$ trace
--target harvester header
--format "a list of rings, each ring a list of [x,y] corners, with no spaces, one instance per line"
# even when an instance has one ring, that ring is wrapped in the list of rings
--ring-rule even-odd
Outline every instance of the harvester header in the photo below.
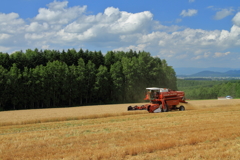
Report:
[[[148,112],[152,113],[163,112],[167,112],[171,110],[177,110],[184,111],[185,109],[184,105],[178,106],[181,103],[187,103],[185,100],[185,93],[182,91],[177,91],[166,88],[150,87],[148,88],[146,88],[146,96],[144,100],[149,100],[150,102],[151,103],[140,106],[130,106],[129,105],[128,110],[148,110]]]

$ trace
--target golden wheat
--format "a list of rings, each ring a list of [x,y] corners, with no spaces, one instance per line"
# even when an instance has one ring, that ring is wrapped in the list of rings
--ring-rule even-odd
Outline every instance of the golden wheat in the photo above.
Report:
[[[23,124],[39,123],[48,122],[61,121],[70,120],[74,120],[90,118],[96,118],[113,116],[122,115],[138,114],[141,112],[148,112],[146,111],[138,111],[138,113],[133,113],[137,111],[130,112],[126,110],[129,105],[135,105],[137,104],[118,104],[116,105],[100,105],[90,106],[74,107],[64,108],[42,109],[22,110],[10,111],[0,112],[0,125]],[[231,100],[207,100],[195,101],[191,101],[187,104],[183,104],[187,110],[195,110],[218,107],[233,106],[240,106],[240,99],[233,99]],[[137,105],[145,104],[147,103],[141,103]]]
[[[101,106],[102,110],[106,109],[106,113],[101,112],[99,118],[95,112],[90,112],[88,119],[61,121],[61,120],[53,122],[19,125],[10,125],[0,126],[0,159],[65,159],[81,159],[85,160],[92,159],[149,159],[240,159],[240,123],[239,119],[240,115],[240,100],[225,101],[191,101],[186,106],[187,110],[183,112],[174,112],[150,114],[145,111],[123,113],[122,115],[115,112],[110,112],[108,107],[114,107],[114,105],[106,106]],[[127,109],[127,105],[120,105],[116,107]],[[58,109],[53,109],[56,113]],[[126,115],[129,113],[134,115]],[[25,119],[30,121],[33,119]]]

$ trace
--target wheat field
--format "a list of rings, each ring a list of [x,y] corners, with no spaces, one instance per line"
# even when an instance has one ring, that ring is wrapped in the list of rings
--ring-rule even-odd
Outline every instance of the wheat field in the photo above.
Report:
[[[190,101],[185,105],[186,111],[177,111],[151,114],[146,111],[127,111],[128,104],[93,106],[52,109],[26,110],[0,112],[0,148],[0,159],[22,159],[26,160],[39,159],[63,159],[68,160],[76,159],[85,160],[114,159],[118,160],[125,159],[137,160],[184,159],[240,159],[240,100],[235,99],[233,100],[212,100]]]
[[[40,109],[24,110],[20,110],[0,112],[0,126],[4,124],[21,124],[41,122],[50,121],[55,121],[70,119],[83,119],[89,117],[95,117],[97,118],[102,116],[103,117],[114,115],[122,115],[133,114],[128,111],[127,112],[127,107],[131,105],[133,106],[136,105],[142,105],[147,103],[140,103],[136,104],[132,103],[133,104],[120,104],[100,105],[88,106],[76,107],[60,108]],[[238,99],[233,99],[231,100],[199,100],[191,101],[190,100],[188,104],[182,104],[185,106],[186,110],[197,110],[201,109],[217,107],[232,106],[240,106],[240,100]]]

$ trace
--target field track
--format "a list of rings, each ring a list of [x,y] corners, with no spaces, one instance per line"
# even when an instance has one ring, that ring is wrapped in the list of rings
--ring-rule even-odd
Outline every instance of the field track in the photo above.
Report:
[[[0,125],[3,124],[24,124],[29,122],[30,123],[36,121],[42,121],[43,122],[60,119],[64,120],[72,117],[77,119],[81,119],[81,117],[91,117],[105,115],[110,114],[108,115],[121,114],[119,113],[126,114],[132,114],[127,111],[127,107],[130,105],[138,105],[147,104],[145,103],[140,103],[136,104],[132,103],[133,104],[121,104],[99,105],[90,106],[74,107],[64,108],[42,109],[20,110],[12,111],[8,111],[0,112]],[[182,104],[185,106],[186,110],[196,110],[209,108],[229,106],[240,106],[240,99],[233,99],[231,100],[201,100],[187,101],[190,103],[186,104]],[[148,112],[146,111],[140,111],[143,112]]]

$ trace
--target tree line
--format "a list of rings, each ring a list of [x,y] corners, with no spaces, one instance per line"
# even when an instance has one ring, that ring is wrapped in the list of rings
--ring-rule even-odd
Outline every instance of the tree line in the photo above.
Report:
[[[186,98],[189,99],[216,99],[219,97],[225,97],[229,95],[235,98],[240,98],[240,80],[229,80],[215,81],[207,80],[209,81],[195,80],[182,80],[178,79],[177,81],[177,85],[179,89],[185,91]]]
[[[68,49],[67,51],[29,49],[24,52],[20,51],[10,54],[0,52],[0,110],[7,110],[25,109],[42,108],[74,106],[93,104],[120,103],[141,101],[144,97],[145,88],[154,86],[159,87],[164,87],[173,89],[177,89],[175,70],[167,64],[166,60],[162,60],[157,57],[152,57],[149,52],[141,51],[137,52],[131,50],[127,52],[119,51],[108,51],[104,56],[100,51],[96,51]]]

